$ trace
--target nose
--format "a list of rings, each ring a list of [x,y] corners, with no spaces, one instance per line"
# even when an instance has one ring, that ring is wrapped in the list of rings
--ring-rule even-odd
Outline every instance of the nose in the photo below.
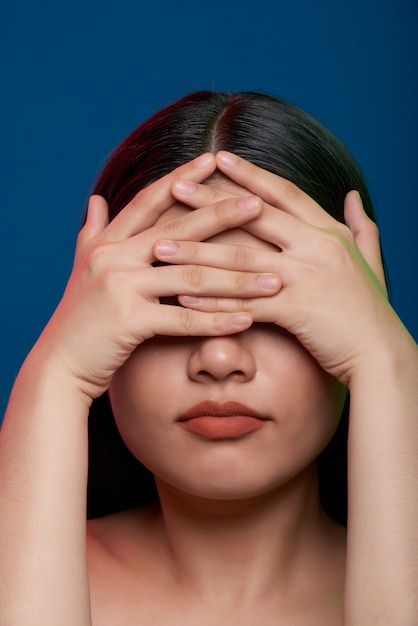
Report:
[[[245,382],[252,379],[256,373],[256,362],[244,333],[226,336],[203,338],[198,342],[190,356],[188,363],[188,374],[191,379],[200,383],[218,382],[233,379],[239,382]]]

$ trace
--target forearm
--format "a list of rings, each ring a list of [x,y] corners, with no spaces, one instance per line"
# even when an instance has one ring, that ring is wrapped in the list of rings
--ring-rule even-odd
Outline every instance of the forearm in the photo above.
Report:
[[[349,446],[349,496],[348,551],[345,626],[368,626],[373,623],[390,626],[413,626],[418,614],[418,502],[417,491],[418,469],[418,352],[415,344],[406,332],[400,332],[390,349],[385,349],[370,355],[354,377],[350,385],[351,400]]]
[[[0,492],[1,496],[0,517],[1,535],[0,542],[0,576],[1,582],[0,603],[1,625],[13,626],[36,625],[84,626],[90,624],[90,616],[85,541],[85,501],[87,466],[87,422],[88,406],[85,400],[74,391],[66,377],[58,372],[47,372],[42,363],[30,356],[17,379],[6,414],[0,438]]]

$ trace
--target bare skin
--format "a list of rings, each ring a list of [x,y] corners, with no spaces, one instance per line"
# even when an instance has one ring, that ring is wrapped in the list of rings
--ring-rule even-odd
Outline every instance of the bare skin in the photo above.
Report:
[[[188,510],[187,524],[170,525],[170,534],[167,538],[167,521],[158,506],[141,511],[135,510],[90,523],[88,547],[93,624],[131,624],[138,621],[145,624],[202,624],[218,625],[238,623],[286,624],[333,625],[341,623],[345,557],[345,531],[337,525],[320,517],[316,528],[305,532],[300,528],[290,531],[284,546],[282,539],[283,528],[266,528],[265,520],[260,520],[264,533],[261,537],[256,534],[260,527],[253,514],[244,523],[242,502],[238,511],[229,510],[227,514],[197,515],[194,526]]]
[[[93,197],[87,220],[78,241],[74,270],[61,304],[22,368],[14,389],[0,439],[1,526],[3,531],[0,604],[7,626],[140,624],[262,624],[360,626],[410,626],[417,615],[417,546],[415,481],[418,470],[417,386],[418,360],[416,345],[386,301],[376,228],[364,214],[355,191],[346,196],[346,226],[337,223],[295,186],[231,155],[223,153],[186,165],[143,191],[108,226],[106,202]],[[85,511],[87,420],[89,405],[109,386],[119,428],[133,450],[154,465],[162,506],[122,513],[89,523],[86,552]],[[346,559],[344,532],[323,515],[318,504],[314,459],[331,436],[341,401],[341,384],[350,387],[350,508]],[[261,430],[233,442],[208,442],[180,429],[177,417],[192,404],[206,399],[219,402],[238,399],[269,417]],[[302,381],[305,389],[315,393],[313,419],[304,406],[304,393],[292,391],[292,380]],[[202,184],[216,168],[234,184],[220,188]],[[183,307],[162,306],[158,298],[179,295]],[[181,192],[176,184],[180,178],[197,184],[190,193]],[[152,388],[164,379],[169,403]],[[152,419],[141,419],[143,407],[152,407]],[[170,266],[151,267],[156,258]],[[168,255],[167,241],[176,243]],[[149,393],[138,393],[142,383]]]
[[[314,459],[331,436],[345,397],[345,390],[317,364],[299,342],[273,325],[256,325],[243,333],[224,337],[149,341],[139,348],[114,377],[109,391],[119,429],[133,452],[156,472],[160,506],[91,522],[88,546],[93,623],[110,624],[117,616],[126,615],[126,624],[139,620],[152,624],[253,623],[260,618],[260,606],[264,607],[263,623],[274,624],[285,618],[288,624],[335,624],[341,621],[345,556],[345,531],[320,511]],[[263,431],[230,441],[209,441],[183,432],[174,417],[199,401],[216,398],[220,401],[238,399],[271,419]],[[276,254],[272,246],[237,228],[210,238],[210,245],[248,245],[254,250]],[[186,212],[182,205],[167,210],[161,222]],[[164,596],[172,609],[167,617],[166,605],[156,600]],[[295,397],[303,393],[306,398],[295,407]],[[117,570],[110,564],[116,558]]]

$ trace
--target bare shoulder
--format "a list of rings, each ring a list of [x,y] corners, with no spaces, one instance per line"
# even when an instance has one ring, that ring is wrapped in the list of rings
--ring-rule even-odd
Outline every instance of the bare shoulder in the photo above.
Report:
[[[317,551],[310,556],[306,565],[307,577],[299,581],[297,597],[289,598],[291,604],[284,609],[281,597],[274,593],[263,602],[242,613],[236,606],[232,613],[225,613],[210,605],[184,585],[176,584],[175,572],[161,540],[161,520],[159,507],[153,506],[142,509],[135,509],[90,521],[87,536],[89,575],[93,626],[128,625],[134,623],[148,623],[154,626],[201,624],[214,626],[237,623],[245,626],[263,621],[264,625],[277,624],[279,615],[286,614],[288,625],[325,626],[341,626],[341,605],[344,574],[345,530],[334,524],[330,524]]]
[[[142,533],[149,531],[155,523],[159,513],[159,508],[157,504],[152,504],[145,507],[130,509],[102,517],[87,521],[87,532],[88,542],[99,543],[103,545],[112,545],[123,537],[141,536]]]
[[[143,508],[131,509],[107,516],[87,521],[87,550],[90,568],[96,565],[115,568],[131,568],[134,563],[141,565],[147,562],[148,557],[155,561],[156,538],[159,519],[159,507],[153,504]]]
[[[158,580],[161,567],[158,563],[157,548],[155,544],[155,521],[157,517],[155,506],[142,509],[134,509],[89,521],[87,527],[87,552],[93,625],[102,626],[130,623],[133,616],[137,616],[149,597],[151,580]]]

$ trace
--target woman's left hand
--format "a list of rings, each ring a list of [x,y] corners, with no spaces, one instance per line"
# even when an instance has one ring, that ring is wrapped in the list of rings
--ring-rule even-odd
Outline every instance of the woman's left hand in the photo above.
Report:
[[[237,156],[225,152],[217,154],[217,166],[222,173],[240,186],[243,193],[259,195],[264,202],[264,210],[258,218],[242,227],[247,231],[277,247],[277,251],[247,247],[212,243],[178,242],[177,252],[168,259],[156,252],[161,259],[174,263],[191,263],[242,271],[260,271],[277,273],[283,285],[278,293],[266,298],[192,298],[180,297],[180,302],[185,306],[203,311],[218,311],[249,310],[255,322],[273,323],[294,334],[324,369],[348,385],[357,365],[365,360],[370,351],[376,351],[382,343],[389,341],[401,324],[387,300],[377,227],[364,213],[359,195],[356,191],[348,192],[345,203],[346,226],[335,220],[312,199],[291,182],[253,165]],[[210,185],[196,185],[192,193],[184,194],[173,184],[172,192],[182,202],[193,208],[198,208],[231,195],[223,189]]]

